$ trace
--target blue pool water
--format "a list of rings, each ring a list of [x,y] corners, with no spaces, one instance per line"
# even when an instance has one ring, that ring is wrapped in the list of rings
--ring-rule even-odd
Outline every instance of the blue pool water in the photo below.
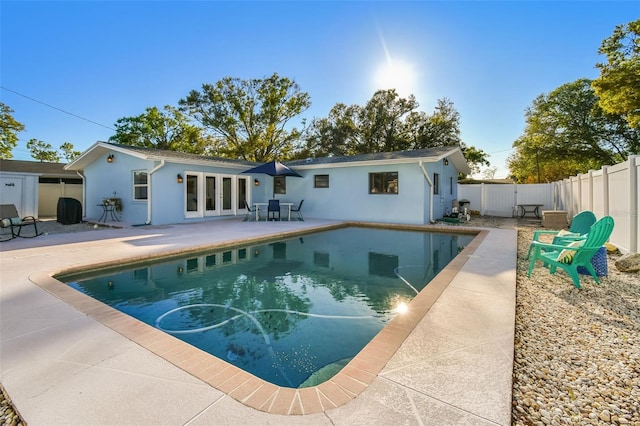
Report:
[[[274,384],[294,388],[316,385],[335,374],[353,357],[447,264],[473,239],[472,235],[432,233],[351,227],[321,232],[283,240],[255,244],[122,267],[116,270],[83,273],[56,277],[71,286],[115,308]]]

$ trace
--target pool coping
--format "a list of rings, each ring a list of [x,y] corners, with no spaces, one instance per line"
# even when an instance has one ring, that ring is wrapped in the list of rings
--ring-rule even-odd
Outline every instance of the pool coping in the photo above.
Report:
[[[360,222],[342,222],[333,224],[257,237],[236,240],[216,244],[196,246],[186,250],[168,250],[141,257],[121,259],[107,262],[86,264],[58,271],[37,273],[30,276],[29,280],[69,305],[190,374],[247,406],[267,413],[287,415],[303,415],[317,413],[339,407],[356,398],[372,383],[415,327],[420,322],[490,231],[480,229]],[[407,313],[395,317],[338,373],[327,381],[316,386],[304,388],[290,388],[274,385],[222,360],[90,297],[57,280],[54,276],[95,267],[107,267],[117,264],[149,260],[155,258],[221,248],[232,247],[347,226],[353,226],[475,235],[474,239],[409,303]]]

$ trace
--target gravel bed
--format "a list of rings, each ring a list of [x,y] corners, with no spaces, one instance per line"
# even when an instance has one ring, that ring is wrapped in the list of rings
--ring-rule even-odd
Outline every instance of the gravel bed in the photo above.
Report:
[[[528,262],[525,258],[534,229],[541,227],[539,220],[519,220],[487,217],[473,219],[455,226],[516,227],[518,231],[515,337],[512,412],[512,425],[625,425],[640,426],[640,329],[640,273],[620,273],[613,264],[620,254],[607,254],[608,276],[602,278],[599,287],[589,276],[582,279],[582,289],[575,288],[567,275],[561,270],[552,275],[538,264],[531,277],[527,277]],[[0,425],[25,425],[14,409],[0,386]],[[80,232],[104,229],[90,224],[61,225],[54,221],[43,221],[40,227],[46,233]]]

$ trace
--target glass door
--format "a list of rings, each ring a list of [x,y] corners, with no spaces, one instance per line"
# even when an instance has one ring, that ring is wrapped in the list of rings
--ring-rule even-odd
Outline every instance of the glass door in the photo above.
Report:
[[[233,183],[234,177],[222,175],[221,178],[221,189],[220,194],[221,208],[220,215],[233,215],[234,213],[233,205],[234,193],[234,187]]]
[[[202,217],[202,205],[200,193],[200,173],[186,173],[185,198],[185,217]]]
[[[248,186],[248,178],[244,177],[239,178],[233,175],[208,174],[201,172],[185,172],[185,197],[184,202],[186,218],[193,218],[209,216],[225,216],[245,213],[244,201],[247,200]]]
[[[205,175],[205,214],[207,216],[217,215],[218,206],[217,199],[216,189],[217,177],[214,175]]]

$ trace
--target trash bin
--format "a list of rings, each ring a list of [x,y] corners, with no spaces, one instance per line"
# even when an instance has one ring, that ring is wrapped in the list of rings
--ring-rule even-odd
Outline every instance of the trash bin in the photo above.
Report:
[[[68,224],[76,224],[82,222],[82,208],[81,203],[77,199],[65,197],[61,197],[58,199],[57,210],[57,222],[67,225]]]
[[[607,254],[606,247],[603,246],[598,250],[592,258],[590,263],[593,266],[596,273],[596,276],[601,277],[608,275],[607,258]],[[589,271],[584,266],[577,266],[577,272],[584,275],[590,275]]]

